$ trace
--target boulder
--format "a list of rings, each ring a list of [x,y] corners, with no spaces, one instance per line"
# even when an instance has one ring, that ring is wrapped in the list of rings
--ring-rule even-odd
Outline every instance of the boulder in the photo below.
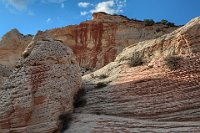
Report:
[[[81,75],[79,66],[71,49],[60,42],[49,39],[45,39],[45,41],[37,41],[31,44],[32,48],[29,52],[25,53],[18,63],[15,69],[8,79],[4,84],[0,90],[0,132],[5,133],[9,132],[32,133],[51,133],[55,130],[59,128],[59,124],[58,117],[63,113],[71,113],[74,109],[73,104],[74,96],[80,88],[81,84]]]

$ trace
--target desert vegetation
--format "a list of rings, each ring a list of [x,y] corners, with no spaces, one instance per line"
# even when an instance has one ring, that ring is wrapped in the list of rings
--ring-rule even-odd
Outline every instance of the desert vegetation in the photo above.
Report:
[[[99,76],[99,79],[104,79],[108,77],[107,75],[103,74]]]
[[[129,65],[130,67],[134,67],[142,65],[144,62],[143,58],[141,58],[143,57],[138,54],[133,54],[132,58],[130,60]]]
[[[152,19],[144,19],[144,22],[145,26],[151,26],[155,24],[155,21]]]
[[[180,56],[170,55],[166,57],[165,56],[164,62],[165,60],[165,64],[168,68],[169,69],[171,70],[175,70],[179,68],[180,67],[179,62],[181,59],[181,57]]]
[[[99,89],[107,86],[107,83],[102,82],[98,82],[100,83],[97,83],[96,88]]]
[[[166,25],[170,27],[174,27],[176,25],[174,23],[167,21],[169,20],[163,19],[158,23],[162,23],[160,24]]]

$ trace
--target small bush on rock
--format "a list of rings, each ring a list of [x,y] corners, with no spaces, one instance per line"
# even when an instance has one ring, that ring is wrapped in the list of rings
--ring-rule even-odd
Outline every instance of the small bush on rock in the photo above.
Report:
[[[165,63],[166,66],[171,70],[175,70],[179,68],[180,67],[179,62],[181,59],[181,57],[179,56],[169,55],[171,56],[168,56],[164,59]]]
[[[166,25],[170,27],[175,27],[175,24],[171,22],[167,21],[169,20],[162,19],[160,22],[161,24]]]
[[[143,59],[140,55],[136,54],[134,54],[130,61],[129,65],[130,67],[134,67],[142,65],[144,63]]]
[[[168,22],[168,20],[163,19],[159,22],[162,24],[166,25]]]
[[[104,79],[108,77],[107,75],[103,74],[99,76],[99,79]]]
[[[96,88],[98,88],[99,89],[107,86],[107,84],[102,82],[98,82],[100,83],[97,83]]]
[[[175,27],[175,24],[171,22],[168,22],[166,25],[170,27]]]
[[[150,19],[144,19],[144,22],[145,26],[151,26],[155,24],[154,20]]]

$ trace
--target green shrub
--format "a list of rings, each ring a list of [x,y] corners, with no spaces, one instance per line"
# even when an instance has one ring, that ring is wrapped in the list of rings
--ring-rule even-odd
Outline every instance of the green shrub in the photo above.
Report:
[[[99,76],[99,79],[104,79],[108,77],[107,75],[103,74]]]
[[[168,22],[166,25],[170,27],[175,27],[175,24],[171,22]]]
[[[85,89],[81,88],[83,89],[80,89],[74,97],[74,103],[73,101],[74,108],[82,107],[86,105],[87,101],[84,97],[86,93]]]
[[[107,86],[107,84],[102,82],[98,82],[100,83],[97,83],[96,88],[98,88],[99,89]]]
[[[168,20],[163,19],[159,22],[162,24],[167,25],[168,21]]]
[[[144,19],[144,22],[145,26],[151,26],[155,24],[154,20],[150,19]]]
[[[170,56],[168,56],[164,59],[165,63],[165,65],[169,68],[167,69],[174,70],[175,70],[179,68],[180,67],[179,62],[181,59],[181,57],[172,55]]]
[[[134,67],[142,65],[144,62],[142,57],[140,56],[138,55],[140,54],[134,54],[129,63],[129,67]]]

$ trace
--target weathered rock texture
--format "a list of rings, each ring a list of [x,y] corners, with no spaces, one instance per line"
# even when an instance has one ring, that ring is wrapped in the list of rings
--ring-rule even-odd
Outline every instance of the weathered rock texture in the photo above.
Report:
[[[5,133],[9,132],[16,133],[51,133],[58,128],[58,116],[63,112],[73,112],[73,98],[74,96],[80,88],[81,84],[81,77],[80,70],[79,66],[71,49],[65,46],[61,43],[50,39],[46,39],[46,41],[39,41],[32,43],[31,51],[30,51],[24,55],[17,67],[3,86],[0,90],[0,132]]]
[[[11,72],[11,68],[8,67],[4,65],[0,64],[0,89],[2,85],[6,79],[10,76]]]
[[[76,114],[73,119],[73,123],[70,128],[64,133],[199,133],[200,129],[199,122],[194,121],[188,122],[173,122],[171,121],[167,122],[167,121],[164,122],[148,120],[143,120],[120,117],[104,115],[83,114]]]
[[[83,76],[84,85],[87,92],[85,98],[88,100],[86,106],[76,109],[77,114],[75,116],[72,126],[66,133],[71,132],[77,133],[84,131],[87,133],[103,133],[124,132],[129,133],[142,132],[140,133],[149,132],[161,133],[174,132],[189,132],[200,133],[200,127],[200,63],[200,17],[194,19],[184,26],[171,33],[156,39],[137,43],[125,49],[121,54],[117,56],[116,60],[97,71],[88,75]],[[165,57],[178,56],[181,59],[177,61],[179,67],[175,70],[169,70],[166,64]],[[139,66],[129,68],[130,60],[135,57],[140,57],[145,63]],[[106,84],[107,84],[106,88],[103,84],[99,85],[100,82]]]
[[[126,47],[134,43],[142,41],[159,37],[167,33],[174,31],[178,27],[168,27],[164,25],[160,24],[156,24],[153,26],[144,26],[144,22],[141,21],[131,20],[123,16],[117,16],[110,15],[103,13],[93,13],[93,20],[87,21],[75,26],[69,26],[61,28],[46,31],[45,33],[49,34],[52,37],[58,40],[60,40],[69,45],[74,51],[80,64],[80,66],[91,69],[93,68],[97,69],[102,67],[107,64],[113,61],[120,52]]]
[[[44,34],[49,34],[53,38],[61,41],[68,45],[74,52],[80,65],[88,70],[95,68],[95,69],[100,68],[114,60],[118,54],[122,51],[122,49],[134,43],[142,41],[159,37],[174,30],[178,27],[168,27],[164,25],[160,24],[156,24],[153,26],[144,26],[143,21],[131,20],[123,16],[114,16],[103,13],[96,13],[92,15],[94,20],[86,21],[78,25],[64,27],[45,31]],[[20,55],[24,50],[25,46],[21,44],[28,44],[26,40],[30,41],[29,36],[28,39],[24,36],[20,35],[20,37],[15,38],[8,42],[3,44],[12,44],[6,52],[4,47],[0,48],[0,63],[5,64],[15,64],[16,59],[18,59]],[[3,40],[7,41],[10,36],[8,34],[4,36]],[[9,53],[8,54],[8,50],[13,52],[16,54]],[[21,45],[15,45],[19,43]],[[3,55],[2,51],[5,51]],[[42,33],[39,34],[42,36]]]
[[[14,29],[4,35],[1,40],[0,43],[0,64],[6,65],[11,67],[15,66],[16,61],[21,57],[21,54],[27,46],[27,44],[31,41],[32,37],[31,35],[26,35],[26,36],[21,34],[17,29]]]

